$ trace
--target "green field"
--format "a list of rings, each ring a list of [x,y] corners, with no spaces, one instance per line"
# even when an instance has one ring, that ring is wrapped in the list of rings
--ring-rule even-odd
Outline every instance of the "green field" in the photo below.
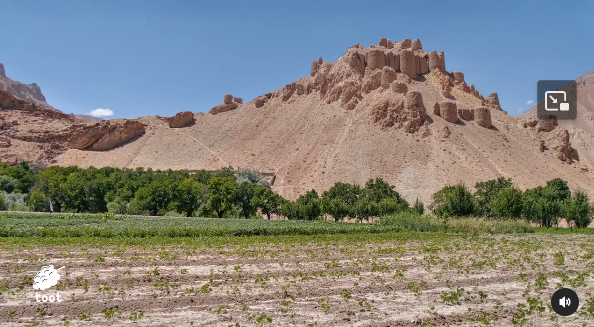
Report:
[[[443,221],[433,216],[419,216],[406,214],[389,217],[377,223],[370,224],[348,223],[340,223],[320,221],[270,221],[259,219],[226,219],[204,218],[119,216],[95,214],[52,214],[2,213],[0,217],[0,237],[96,237],[100,238],[193,237],[230,236],[259,236],[304,235],[379,233],[409,231],[437,231],[470,234],[528,233],[534,231],[529,225],[521,221],[491,221],[468,218]]]

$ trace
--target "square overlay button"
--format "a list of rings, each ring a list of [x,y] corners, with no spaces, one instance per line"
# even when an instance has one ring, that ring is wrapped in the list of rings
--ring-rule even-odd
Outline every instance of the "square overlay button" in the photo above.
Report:
[[[552,119],[554,117],[559,120],[569,120],[576,119],[577,115],[577,83],[573,80],[540,80],[537,84],[537,115],[538,119]]]

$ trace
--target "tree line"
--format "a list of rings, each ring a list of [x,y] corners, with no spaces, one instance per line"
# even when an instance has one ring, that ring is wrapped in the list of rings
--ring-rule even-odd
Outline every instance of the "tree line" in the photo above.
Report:
[[[315,220],[329,217],[337,222],[348,218],[360,221],[406,211],[422,215],[425,211],[425,205],[418,200],[410,204],[390,185],[380,178],[372,179],[361,185],[338,182],[321,194],[312,189],[294,201],[290,201],[273,192],[268,183],[258,172],[247,169],[234,170],[230,167],[216,172],[199,171],[194,173],[169,170],[163,171],[148,169],[88,168],[52,166],[48,168],[32,166],[24,162],[13,167],[0,162],[0,209],[42,211],[49,211],[50,201],[55,212],[74,212],[127,214],[138,215],[177,215],[228,218],[256,218],[264,215],[269,219],[274,215],[282,216],[292,220]],[[440,217],[478,216],[490,219],[523,219],[548,227],[556,225],[562,216],[574,226],[585,227],[589,225],[594,211],[585,192],[577,191],[572,194],[566,181],[558,178],[548,181],[546,185],[522,191],[515,186],[512,179],[502,178],[476,183],[474,194],[463,184],[447,186],[433,194],[433,202],[428,209]]]

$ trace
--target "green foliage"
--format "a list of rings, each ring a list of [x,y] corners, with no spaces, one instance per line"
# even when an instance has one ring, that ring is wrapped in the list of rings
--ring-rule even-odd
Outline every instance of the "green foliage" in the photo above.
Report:
[[[494,180],[490,180],[483,182],[477,182],[475,185],[476,190],[475,194],[474,194],[477,200],[478,208],[478,213],[485,216],[491,216],[491,207],[492,199],[498,194],[500,190],[513,187],[513,183],[511,179],[502,177],[497,178],[499,179]]]
[[[270,188],[270,185],[260,173],[254,170],[248,169],[239,169],[236,175],[236,180],[237,184],[241,184],[245,182],[256,185],[258,185]]]
[[[353,208],[362,189],[357,185],[353,185],[345,183],[337,182],[328,190],[324,192],[321,199],[323,212],[334,217],[335,221],[340,221],[348,216],[354,216],[352,208]]]
[[[114,214],[127,214],[128,212],[128,204],[119,197],[115,197],[112,201],[107,203],[106,207],[108,212]]]
[[[223,218],[224,214],[233,208],[237,194],[237,185],[234,178],[230,177],[212,177],[207,184],[208,194],[207,192],[208,201],[206,205],[208,209],[213,211],[217,216],[219,218]]]
[[[28,211],[28,207],[27,207],[25,199],[26,199],[27,195],[22,193],[8,193],[2,192],[5,198],[7,208],[9,208],[6,210],[17,211]]]
[[[411,209],[412,212],[418,215],[423,215],[425,210],[424,205],[421,201],[417,198]]]
[[[444,224],[443,220],[434,215],[428,215],[420,216],[410,212],[402,212],[397,214],[385,216],[379,220],[378,225],[396,227],[401,230],[425,232],[438,232],[459,233],[471,235],[492,234],[525,233],[531,233],[535,231],[527,222],[515,220],[493,220],[470,218],[460,218],[448,219]]]
[[[591,208],[588,196],[585,192],[580,190],[576,192],[573,196],[569,198],[564,201],[563,212],[564,216],[570,224],[576,227],[580,228],[584,228],[588,226],[591,222]]]
[[[523,197],[523,203],[522,214],[527,220],[539,224],[544,227],[551,227],[557,223],[562,207],[562,203],[558,196],[559,194],[554,190],[548,187],[539,186],[535,188],[525,191]]]
[[[256,185],[246,181],[242,181],[244,182],[239,183],[237,190],[236,197],[236,201],[241,210],[242,216],[247,219],[256,214],[256,207],[252,201],[255,195],[255,189]]]
[[[475,199],[465,185],[461,184],[451,186],[447,186],[436,192],[433,196],[436,206],[435,213],[441,217],[452,217],[469,216],[475,213],[477,206]]]
[[[489,205],[491,214],[495,217],[500,218],[517,218],[521,217],[523,205],[522,198],[522,192],[514,187],[507,187],[499,190],[491,199],[490,205]]]
[[[202,207],[206,202],[206,197],[207,191],[206,186],[190,178],[187,178],[180,182],[174,190],[175,198],[175,208],[178,213],[185,213],[186,217],[191,217],[193,213]]]
[[[19,187],[19,181],[16,179],[10,176],[4,175],[0,175],[0,191],[3,191],[7,193],[11,193],[12,192]]]
[[[282,207],[285,201],[281,196],[275,193],[269,189],[258,185],[255,189],[255,193],[252,201],[252,205],[257,208],[260,209],[262,213],[266,215],[268,220],[270,220],[272,214],[276,214],[280,213]]]
[[[283,205],[281,209],[280,214],[284,215],[290,220],[315,220],[319,218],[322,213],[321,205],[321,201],[318,194],[315,190],[310,190],[303,195],[298,198],[295,202],[286,201]]]
[[[49,206],[48,197],[43,192],[39,191],[33,191],[33,192],[29,194],[27,204],[30,210],[32,211],[36,211],[45,212],[49,211]]]
[[[7,210],[8,208],[8,206],[5,194],[4,192],[0,192],[0,210]]]

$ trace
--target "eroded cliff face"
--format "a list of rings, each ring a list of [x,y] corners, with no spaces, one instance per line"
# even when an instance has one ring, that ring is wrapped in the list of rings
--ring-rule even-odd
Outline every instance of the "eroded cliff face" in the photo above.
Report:
[[[51,107],[47,103],[45,97],[41,91],[41,89],[36,83],[26,84],[10,79],[7,75],[3,64],[0,62],[0,90],[8,92],[21,99],[26,100],[33,103],[38,105]]]
[[[144,125],[134,120],[110,120],[97,123],[88,123],[75,117],[47,107],[37,105],[21,99],[6,91],[0,91],[0,135],[1,139],[0,152],[0,159],[9,162],[24,160],[35,162],[50,162],[56,156],[69,149],[90,150],[99,151],[108,150],[130,141],[144,134]],[[37,151],[30,151],[33,147]]]

